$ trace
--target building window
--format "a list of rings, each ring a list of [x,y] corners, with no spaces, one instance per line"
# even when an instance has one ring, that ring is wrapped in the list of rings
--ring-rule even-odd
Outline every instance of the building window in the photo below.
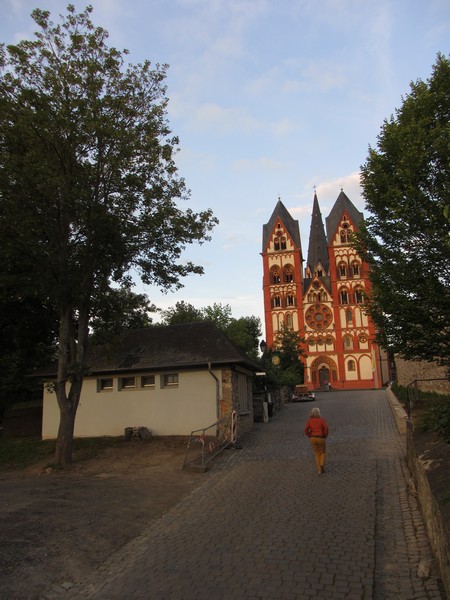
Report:
[[[287,268],[284,273],[284,279],[286,283],[291,283],[294,281],[293,272],[291,268]]]
[[[362,288],[356,288],[355,291],[355,302],[358,304],[360,304],[364,302],[364,294]]]
[[[345,263],[341,263],[338,268],[339,270],[339,274],[340,278],[346,278],[347,274],[347,269]]]
[[[280,249],[280,242],[278,237],[274,238],[274,249],[275,251],[279,251]]]
[[[170,373],[168,374],[163,374],[162,379],[163,387],[177,387],[179,382],[177,373]]]
[[[353,360],[349,360],[347,364],[348,368],[348,371],[355,371],[356,369],[355,361]]]
[[[348,292],[346,289],[342,289],[339,293],[340,300],[341,304],[348,304]]]
[[[343,342],[344,340],[344,348],[345,350],[349,350],[353,349],[353,338],[350,336],[345,336]]]
[[[97,380],[97,391],[100,392],[112,391],[113,389],[113,378],[102,378]]]
[[[152,375],[141,376],[141,387],[144,388],[154,388],[155,386],[155,377],[156,376]]]
[[[295,306],[295,296],[291,295],[288,295],[287,298],[287,305],[290,306]]]
[[[282,250],[286,250],[286,238],[282,237],[284,238],[281,238],[281,248]]]
[[[134,389],[136,386],[136,382],[135,377],[121,377],[119,380],[119,388],[120,390],[129,389]]]
[[[272,301],[273,303],[273,308],[280,308],[281,306],[281,297],[279,296],[275,296]]]
[[[278,269],[273,269],[272,272],[272,282],[273,284],[277,284],[281,282],[280,274]]]
[[[352,323],[353,321],[353,314],[351,310],[352,309],[347,309],[345,315],[346,313],[346,322],[348,323]]]
[[[293,328],[292,320],[292,316],[289,312],[287,315],[286,313],[285,321],[286,327],[290,330],[294,329]]]
[[[355,276],[359,276],[360,274],[360,266],[358,262],[354,262],[352,265],[353,275]]]

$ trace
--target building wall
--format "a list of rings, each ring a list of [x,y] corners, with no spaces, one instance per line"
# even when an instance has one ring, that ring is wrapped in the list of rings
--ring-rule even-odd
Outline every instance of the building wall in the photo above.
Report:
[[[161,387],[161,375],[156,375],[154,389],[137,388],[130,390],[119,390],[118,377],[114,377],[113,390],[98,391],[98,378],[89,377],[85,379],[76,418],[74,436],[79,437],[116,436],[123,435],[125,427],[146,427],[155,435],[188,435],[194,430],[210,426],[217,420],[217,402],[216,381],[209,372],[205,371],[182,371],[178,373],[179,381],[176,387]],[[59,423],[59,410],[55,394],[44,388],[42,435],[43,439],[56,439]],[[220,383],[219,395],[222,393],[222,375],[220,370],[213,370]]]

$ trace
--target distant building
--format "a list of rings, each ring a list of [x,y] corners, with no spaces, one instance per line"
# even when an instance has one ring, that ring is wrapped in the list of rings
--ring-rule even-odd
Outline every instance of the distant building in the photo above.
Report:
[[[326,220],[325,230],[317,196],[314,195],[308,252],[305,266],[302,252],[299,225],[279,199],[268,223],[263,226],[263,284],[266,342],[270,346],[276,345],[276,336],[283,326],[298,332],[305,341],[304,348],[305,382],[310,389],[325,389],[329,384],[336,389],[379,388],[389,380],[387,359],[374,342],[375,332],[374,324],[364,310],[364,297],[371,284],[368,279],[368,267],[351,246],[351,234],[358,229],[363,217],[342,190]]]

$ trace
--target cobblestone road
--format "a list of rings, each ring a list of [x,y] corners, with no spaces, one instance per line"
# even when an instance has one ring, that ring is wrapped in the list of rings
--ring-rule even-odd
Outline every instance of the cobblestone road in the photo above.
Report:
[[[287,404],[268,424],[258,424],[241,450],[227,450],[205,477],[205,483],[160,520],[154,523],[135,541],[122,549],[88,580],[63,593],[61,589],[49,592],[45,599],[150,600],[235,600],[278,599],[282,600],[331,599],[417,600],[442,598],[436,577],[421,579],[416,575],[419,562],[432,559],[423,523],[413,495],[408,492],[409,475],[404,462],[404,441],[397,432],[385,391],[319,393],[316,402],[329,424],[327,473],[318,476],[308,441],[302,434],[312,403]]]

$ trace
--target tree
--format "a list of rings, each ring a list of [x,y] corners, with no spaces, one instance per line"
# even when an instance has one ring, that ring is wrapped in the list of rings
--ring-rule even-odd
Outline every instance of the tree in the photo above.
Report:
[[[450,223],[444,216],[446,207],[450,202],[450,60],[439,54],[430,79],[426,82],[419,80],[411,85],[411,91],[393,117],[383,123],[376,148],[369,148],[369,155],[362,169],[362,186],[367,209],[371,214],[364,223],[355,241],[356,249],[370,265],[369,275],[372,289],[367,298],[367,309],[379,330],[378,341],[384,347],[409,359],[434,361],[450,366],[449,324],[450,316]]]
[[[91,344],[108,344],[113,343],[118,340],[122,332],[127,329],[138,329],[150,326],[153,322],[150,314],[157,312],[156,307],[151,303],[145,294],[136,294],[126,288],[111,288],[104,294],[97,306],[94,299],[90,328],[92,332],[90,338]]]
[[[298,332],[290,330],[286,326],[282,326],[275,339],[272,347],[266,349],[263,354],[262,360],[266,374],[267,382],[269,386],[277,387],[284,386],[294,387],[304,381],[304,366],[300,358],[305,355],[302,351],[301,346],[304,341],[300,336]]]
[[[183,323],[189,323],[209,320],[215,323],[230,339],[240,350],[252,358],[258,360],[259,338],[262,334],[261,323],[258,317],[253,316],[236,319],[232,317],[231,306],[218,303],[199,309],[195,308],[192,304],[182,301],[176,303],[175,307],[166,310],[162,312],[163,319],[162,322],[167,325],[173,325]]]
[[[184,180],[178,176],[174,158],[179,140],[171,135],[167,120],[166,65],[125,64],[126,51],[121,52],[107,46],[107,32],[90,21],[91,6],[79,14],[71,4],[58,25],[51,22],[49,12],[37,9],[31,14],[38,27],[35,39],[0,49],[0,233],[2,241],[1,258],[21,265],[19,273],[11,271],[8,276],[24,297],[45,298],[58,314],[58,365],[55,389],[60,412],[60,422],[56,447],[56,461],[63,466],[71,463],[74,422],[86,369],[86,352],[89,342],[89,325],[95,306],[108,301],[111,287],[131,285],[131,272],[139,275],[144,283],[159,285],[163,290],[182,287],[180,279],[191,273],[202,274],[202,267],[179,260],[187,244],[209,240],[209,233],[217,222],[210,209],[197,213],[179,208],[176,202],[190,198]]]
[[[196,309],[192,304],[182,301],[176,303],[175,307],[169,308],[162,312],[162,322],[166,325],[172,325],[202,321],[204,320],[201,309]]]
[[[2,333],[2,340],[0,352],[0,423],[5,410],[14,403],[35,400],[38,392],[42,393],[42,388],[35,379],[29,376],[36,369],[51,361],[54,356],[56,340],[55,315],[52,307],[43,305],[34,298],[21,298],[0,299],[0,329]]]

